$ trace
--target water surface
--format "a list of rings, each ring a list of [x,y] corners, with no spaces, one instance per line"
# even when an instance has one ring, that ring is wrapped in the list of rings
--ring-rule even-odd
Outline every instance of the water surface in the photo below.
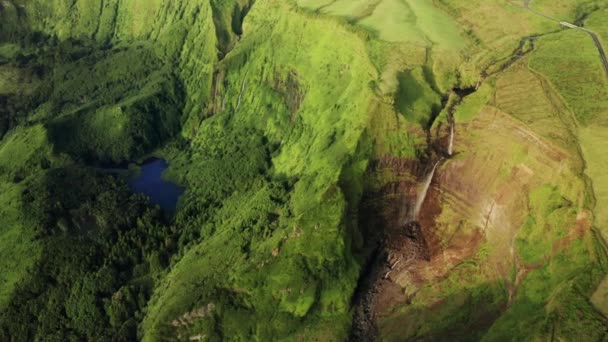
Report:
[[[175,184],[165,180],[162,177],[163,172],[168,168],[168,163],[163,159],[152,159],[143,163],[140,167],[140,172],[137,176],[130,179],[128,183],[133,192],[143,194],[149,197],[151,203],[159,205],[163,209],[167,211],[174,212],[176,209],[177,202],[184,190]]]

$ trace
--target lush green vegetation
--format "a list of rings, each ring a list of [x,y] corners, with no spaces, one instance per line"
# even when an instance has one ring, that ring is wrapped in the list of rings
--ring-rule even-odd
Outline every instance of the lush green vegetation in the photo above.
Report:
[[[154,339],[178,332],[193,332],[220,323],[222,335],[249,337],[253,328],[260,338],[313,333],[325,326],[327,336],[347,336],[349,324],[349,302],[357,280],[359,266],[350,252],[349,228],[344,223],[348,195],[355,204],[361,191],[340,191],[342,178],[359,183],[370,148],[360,143],[374,98],[369,85],[376,72],[365,54],[364,40],[338,23],[317,20],[282,5],[268,4],[250,15],[249,24],[260,26],[226,57],[237,34],[241,34],[238,20],[249,4],[184,4],[188,9],[209,20],[198,32],[169,17],[167,25],[177,32],[165,38],[159,29],[155,44],[141,39],[144,24],[125,28],[118,18],[112,25],[116,38],[101,39],[89,30],[101,24],[81,21],[90,5],[78,2],[82,16],[56,5],[50,12],[63,19],[46,18],[31,25],[33,29],[42,29],[52,37],[24,34],[18,56],[27,56],[23,63],[9,62],[7,72],[24,73],[41,68],[34,81],[41,83],[25,100],[26,109],[10,109],[12,119],[2,152],[6,156],[16,153],[28,161],[2,169],[8,181],[18,181],[30,195],[21,194],[20,199],[43,234],[35,230],[32,242],[41,253],[30,255],[32,269],[24,271],[7,261],[6,314],[2,322],[6,336],[98,339],[135,337],[140,322],[139,338]],[[169,224],[157,211],[146,209],[141,198],[127,195],[124,181],[83,166],[122,162],[143,156],[174,136],[175,142],[163,152],[176,166],[169,175],[191,189],[173,223]],[[213,308],[213,320],[179,326],[170,322],[203,304]],[[170,45],[182,29],[186,39],[209,41],[209,47]],[[325,43],[298,58],[296,44],[318,45],[320,37]],[[351,36],[339,50],[333,44],[335,35]],[[44,323],[24,330],[26,320],[44,318]],[[242,326],[238,317],[255,313],[259,317]],[[4,92],[13,99],[26,92],[11,88]],[[203,282],[207,284],[194,301],[191,295]],[[8,240],[15,237],[18,225],[3,236]],[[286,11],[292,11],[291,19],[276,20]],[[209,38],[208,29],[217,27],[217,38]],[[277,55],[275,45],[292,46]],[[176,137],[180,127],[189,141]],[[7,82],[6,87],[22,86],[22,82]],[[304,35],[301,29],[307,22],[313,23]],[[29,158],[48,158],[37,164]],[[82,250],[65,247],[78,243]],[[297,41],[290,36],[299,34],[304,39]],[[201,251],[214,257],[201,259]]]
[[[38,177],[25,180],[27,188],[23,197],[22,215],[29,220],[20,229],[35,236],[31,246],[40,254],[28,255],[31,251],[11,251],[35,260],[12,291],[11,302],[4,306],[0,320],[3,341],[13,338],[25,340],[40,339],[63,340],[78,338],[128,340],[137,337],[137,323],[143,315],[143,309],[154,288],[155,280],[166,266],[175,246],[174,230],[164,223],[163,215],[158,210],[148,209],[145,198],[130,194],[125,184],[106,175],[93,174],[72,165],[41,171]],[[30,321],[37,321],[38,325],[31,325]]]
[[[605,129],[608,88],[594,44],[584,32],[563,29],[509,1],[319,0],[186,0],[182,1],[10,0],[0,5],[0,340],[346,340],[353,324],[353,299],[374,235],[383,235],[390,222],[365,227],[374,214],[363,200],[423,178],[422,171],[444,154],[445,123],[451,113],[456,121],[456,155],[439,166],[437,205],[428,231],[437,254],[419,269],[420,283],[397,282],[410,297],[377,320],[381,339],[455,339],[601,338],[606,333],[605,301],[597,287],[607,271],[605,245],[597,230],[606,232]],[[153,155],[165,157],[171,166],[165,176],[187,189],[174,216],[151,206],[145,197],[130,193],[125,172],[114,172],[115,168]],[[562,0],[550,14],[584,21],[605,40],[604,13],[593,0],[573,6]],[[542,11],[551,7],[547,0],[532,3]],[[405,205],[395,198],[388,209]],[[524,37],[542,35],[532,43]]]
[[[561,95],[571,110],[575,113],[578,120],[585,125],[600,121],[605,122],[604,115],[608,106],[608,81],[605,77],[597,49],[590,38],[586,33],[575,30],[570,30],[562,33],[540,38],[540,43],[537,52],[533,54],[529,64],[531,68],[546,76]],[[577,49],[576,54],[568,53],[570,46],[574,46],[576,43]],[[595,99],[589,102],[585,99]]]

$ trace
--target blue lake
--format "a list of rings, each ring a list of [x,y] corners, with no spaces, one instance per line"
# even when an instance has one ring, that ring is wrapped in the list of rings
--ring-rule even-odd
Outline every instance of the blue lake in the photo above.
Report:
[[[163,209],[167,211],[174,212],[176,209],[177,202],[184,190],[175,184],[162,179],[162,174],[168,167],[168,163],[163,159],[153,159],[146,162],[140,166],[140,172],[137,176],[130,179],[128,183],[133,192],[143,194],[149,197],[151,202],[158,205]]]

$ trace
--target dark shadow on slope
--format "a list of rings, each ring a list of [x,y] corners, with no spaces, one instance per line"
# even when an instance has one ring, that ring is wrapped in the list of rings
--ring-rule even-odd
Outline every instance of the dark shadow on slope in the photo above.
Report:
[[[243,1],[239,0],[217,0],[211,1],[211,5],[214,25],[218,42],[218,50],[219,58],[222,59],[233,49],[243,33],[243,22],[256,0],[247,0]]]
[[[396,339],[410,341],[479,341],[505,310],[506,302],[506,291],[501,283],[493,284],[483,284],[465,291],[458,292],[440,299],[435,303],[423,307],[411,308],[405,305],[405,310],[399,310],[380,318],[379,323],[383,338],[390,340]]]
[[[232,16],[232,31],[235,35],[240,37],[243,33],[243,23],[246,17],[254,3],[254,1],[249,2],[251,3],[247,3],[241,7],[237,4],[234,8]]]
[[[433,122],[435,117],[441,112],[443,104],[441,96],[436,93],[432,87],[426,80],[424,72],[421,68],[402,72],[397,75],[398,83],[397,91],[394,97],[395,100],[394,105],[395,111],[402,114],[408,121],[418,123],[424,128],[429,127],[429,122]]]
[[[119,163],[123,161],[135,159],[158,147],[175,136],[181,129],[181,119],[185,96],[182,84],[171,71],[162,69],[162,63],[151,50],[137,46],[132,48],[97,50],[79,59],[66,61],[62,60],[51,61],[50,67],[54,70],[54,78],[48,82],[54,86],[46,101],[45,106],[48,110],[48,115],[42,119],[49,131],[49,136],[57,151],[66,153],[89,162],[104,162]],[[135,65],[131,64],[134,59],[140,61]]]

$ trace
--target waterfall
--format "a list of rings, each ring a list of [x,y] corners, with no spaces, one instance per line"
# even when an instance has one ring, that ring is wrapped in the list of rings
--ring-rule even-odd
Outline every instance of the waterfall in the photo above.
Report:
[[[448,156],[452,156],[453,152],[454,135],[455,125],[454,118],[452,117],[450,121],[449,119],[450,125],[450,132],[449,139],[448,152]]]
[[[427,176],[424,182],[417,193],[417,197],[414,209],[412,216],[412,221],[417,219],[423,204],[427,196],[428,191],[432,182],[434,175],[439,164],[443,160],[438,160],[440,161],[436,162],[430,173]]]
[[[249,71],[250,70],[247,70],[244,76],[240,93],[238,99],[237,105],[235,109],[235,113],[239,108],[241,104],[242,97],[245,91],[246,87],[247,76]]]

